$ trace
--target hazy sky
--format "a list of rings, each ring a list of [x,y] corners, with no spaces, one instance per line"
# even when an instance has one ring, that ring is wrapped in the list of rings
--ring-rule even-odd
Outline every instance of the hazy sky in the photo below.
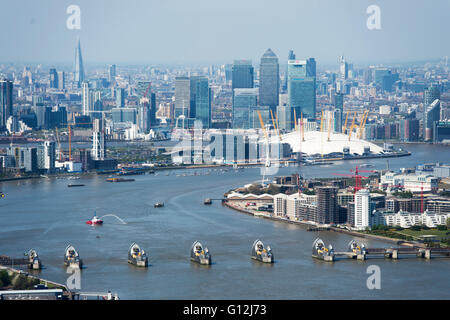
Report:
[[[12,62],[73,63],[77,35],[80,35],[83,57],[85,63],[190,63],[230,62],[234,59],[253,59],[254,65],[269,46],[284,63],[289,49],[294,49],[298,58],[315,57],[319,64],[337,64],[338,55],[344,54],[350,62],[367,63],[423,60],[443,57],[450,54],[450,0],[279,0],[158,0],[69,0],[2,0],[0,12],[0,62]],[[369,30],[366,26],[366,8],[373,3],[381,8],[381,30]],[[81,7],[81,30],[69,30],[66,26],[67,15],[66,10],[71,3]]]

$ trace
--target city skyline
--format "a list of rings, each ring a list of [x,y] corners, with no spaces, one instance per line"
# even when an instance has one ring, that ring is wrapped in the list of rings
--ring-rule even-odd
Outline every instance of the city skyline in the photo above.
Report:
[[[442,38],[437,30],[449,30],[450,26],[445,14],[450,8],[450,2],[436,1],[431,5],[418,2],[397,1],[393,3],[381,0],[376,3],[381,9],[381,30],[369,30],[366,26],[368,1],[361,1],[350,8],[343,3],[336,3],[327,0],[320,3],[310,3],[285,1],[277,4],[251,1],[240,3],[238,13],[234,9],[237,3],[213,4],[203,1],[188,4],[178,1],[170,1],[166,3],[136,2],[130,6],[124,6],[117,2],[112,2],[106,7],[102,1],[94,2],[78,1],[77,5],[81,8],[81,30],[69,30],[66,26],[68,2],[51,2],[43,5],[27,1],[11,4],[0,14],[0,31],[4,49],[0,54],[0,62],[5,63],[13,62],[72,63],[75,38],[79,36],[82,42],[84,62],[91,63],[107,62],[116,63],[167,63],[172,64],[195,63],[221,63],[238,59],[250,59],[256,62],[269,46],[283,60],[291,48],[300,57],[314,57],[321,65],[336,64],[340,55],[346,56],[354,63],[384,63],[401,61],[419,61],[442,58],[450,53],[450,44]],[[422,41],[411,41],[411,33]],[[198,41],[199,37],[209,41]],[[42,19],[49,16],[54,19]]]

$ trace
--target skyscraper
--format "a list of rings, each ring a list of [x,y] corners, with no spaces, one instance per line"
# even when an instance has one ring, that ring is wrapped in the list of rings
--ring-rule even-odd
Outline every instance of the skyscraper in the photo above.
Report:
[[[82,85],[82,111],[83,115],[87,115],[90,116],[91,107],[92,103],[90,91],[89,84],[88,82],[83,82]]]
[[[52,88],[58,88],[58,74],[55,68],[51,68],[49,71],[49,87]]]
[[[288,102],[294,114],[294,112],[298,120],[303,113],[303,118],[315,118],[316,108],[316,85],[315,78],[307,75],[307,60],[288,60]],[[294,119],[293,115],[291,119]]]
[[[101,119],[95,119],[93,123],[93,138],[92,153],[92,158],[95,160],[104,160],[106,153],[105,139],[104,124],[103,118]]]
[[[59,71],[57,72],[58,82],[58,89],[60,90],[64,90],[65,88],[65,72],[63,71]]]
[[[340,73],[340,77],[342,80],[346,80],[348,77],[348,64],[345,59],[344,56],[341,56],[340,59],[340,69],[339,67]]]
[[[119,87],[117,88],[116,89],[116,107],[119,108],[125,107],[125,92],[124,88]]]
[[[181,76],[183,77],[176,77],[175,82],[175,119],[182,115],[186,118],[188,118],[190,113],[189,111],[190,107],[190,81],[189,77]]]
[[[232,121],[232,125],[233,129],[247,129],[251,128],[251,117],[252,111],[257,105],[258,89],[250,88],[238,88],[233,90],[233,102]]]
[[[284,82],[283,87],[283,91],[286,92],[288,87],[288,65],[286,65],[286,70]],[[296,58],[295,54],[294,54],[293,50],[290,50],[288,56],[288,61],[291,60],[295,60]]]
[[[83,82],[85,77],[83,63],[81,51],[80,40],[78,37],[78,42],[77,47],[75,50],[75,63],[74,80],[77,85],[78,88],[80,88]]]
[[[13,85],[12,81],[5,79],[0,81],[0,131],[5,129],[7,120],[9,117],[13,115]]]
[[[260,72],[259,95],[259,104],[262,106],[269,106],[273,113],[275,113],[279,98],[279,66],[278,59],[274,52],[269,48],[263,55],[261,59],[260,66]]]
[[[364,189],[358,191],[355,195],[354,210],[354,227],[360,230],[364,230],[368,227],[370,227],[370,194],[368,190]]]
[[[232,89],[239,88],[254,88],[254,69],[251,60],[235,60],[232,69]]]
[[[315,222],[322,224],[339,223],[339,211],[337,203],[337,188],[333,187],[325,186],[317,187],[316,186],[315,190],[317,197],[317,216]]]
[[[429,140],[433,139],[433,133],[434,123],[439,121],[440,119],[440,101],[439,99],[435,99],[433,103],[432,102],[430,106],[424,105],[425,113],[424,111],[423,124],[423,137],[425,141],[429,141]]]
[[[211,124],[211,90],[209,87],[208,78],[204,77],[201,77],[196,80],[195,97],[195,119],[202,121],[202,128],[210,128]]]
[[[108,71],[108,80],[109,82],[113,82],[115,81],[116,71],[116,65],[114,64],[110,65],[109,64]]]

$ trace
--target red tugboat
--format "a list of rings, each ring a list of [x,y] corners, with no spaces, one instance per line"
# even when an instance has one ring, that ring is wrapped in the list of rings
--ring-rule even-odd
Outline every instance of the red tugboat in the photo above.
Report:
[[[93,225],[101,225],[103,224],[103,220],[99,219],[96,215],[96,213],[92,219],[87,221],[86,224]]]

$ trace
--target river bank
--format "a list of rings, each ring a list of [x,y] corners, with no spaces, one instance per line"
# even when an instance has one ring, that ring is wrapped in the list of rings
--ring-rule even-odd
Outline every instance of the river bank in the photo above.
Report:
[[[396,245],[415,246],[419,246],[423,244],[414,242],[402,240],[402,239],[391,238],[382,236],[362,233],[341,228],[333,227],[327,227],[326,231],[330,231],[349,235],[361,238],[373,239],[396,244]],[[317,227],[317,225],[311,223],[307,223],[299,221],[295,221],[284,218],[274,217],[270,215],[262,213],[257,213],[252,210],[247,210],[237,206],[232,205],[229,201],[223,199],[222,204],[225,206],[233,210],[250,215],[274,221],[286,223],[308,227]]]

